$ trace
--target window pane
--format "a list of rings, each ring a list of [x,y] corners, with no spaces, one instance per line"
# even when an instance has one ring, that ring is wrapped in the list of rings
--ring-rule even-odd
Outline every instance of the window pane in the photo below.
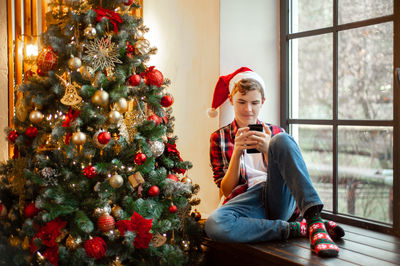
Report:
[[[291,80],[290,85],[291,105],[290,114],[291,118],[310,119],[332,119],[332,88],[333,84],[332,77],[332,63],[333,59],[332,55],[333,51],[332,44],[332,34],[325,34],[312,37],[291,40],[290,45],[291,53],[290,57],[291,67]]]
[[[339,0],[339,10],[338,14],[339,18],[339,24],[343,24],[361,20],[371,19],[372,18],[389,15],[393,14],[393,0]]]
[[[332,126],[310,125],[291,125],[291,129],[292,135],[298,143],[305,161],[311,178],[314,185],[318,192],[320,197],[324,204],[324,210],[333,211],[332,190]]]
[[[341,126],[338,132],[338,169],[339,197],[338,208],[339,212],[354,215],[373,220],[390,223],[393,221],[392,212],[393,200],[389,197],[393,191],[393,131],[391,127],[373,127],[351,126]]]
[[[393,24],[392,22],[344,31],[339,33],[338,89],[339,95],[339,101],[338,118],[343,119],[391,120],[393,117]]]
[[[290,33],[305,31],[332,26],[333,16],[333,1],[331,0],[318,1],[312,0],[292,0],[290,3],[290,12],[291,24]]]

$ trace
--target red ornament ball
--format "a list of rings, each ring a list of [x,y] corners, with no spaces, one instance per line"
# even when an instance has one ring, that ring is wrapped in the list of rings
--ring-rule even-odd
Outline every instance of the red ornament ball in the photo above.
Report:
[[[94,166],[90,165],[86,166],[83,170],[83,174],[88,178],[92,178],[95,177],[98,173],[96,168]]]
[[[84,244],[84,248],[88,256],[93,258],[98,259],[102,258],[105,254],[106,253],[107,245],[105,241],[100,237],[94,237],[91,239],[86,240]]]
[[[177,211],[177,206],[173,205],[172,204],[169,208],[169,212],[172,213],[176,213]]]
[[[8,134],[8,141],[11,143],[15,143],[16,139],[18,138],[18,134],[16,130],[12,130],[14,131],[10,131]]]
[[[144,164],[147,158],[147,156],[143,153],[140,152],[136,154],[134,160],[134,161],[137,165],[141,165]]]
[[[40,76],[39,71],[39,70],[44,74],[46,74],[48,71],[53,70],[56,68],[58,60],[58,58],[57,56],[52,49],[53,48],[47,48],[42,51],[39,54],[37,58],[38,73]]]
[[[114,229],[115,225],[115,221],[113,217],[110,215],[106,213],[103,213],[99,218],[97,222],[97,225],[100,231],[105,232],[107,232],[113,229]]]
[[[125,6],[129,6],[133,4],[134,0],[125,0],[124,3]]]
[[[99,143],[104,145],[108,143],[111,139],[111,134],[109,132],[105,131],[104,131],[98,134],[98,141]]]
[[[161,118],[158,116],[154,114],[148,117],[149,122],[150,121],[154,121],[156,125],[158,125],[162,122],[162,118]]]
[[[34,203],[31,203],[29,204],[25,207],[24,214],[26,218],[30,218],[37,215],[39,213],[39,209],[37,208],[36,207]]]
[[[160,192],[159,188],[157,187],[159,186],[154,186],[156,185],[152,186],[151,186],[148,191],[148,195],[152,197],[158,196]]]
[[[30,126],[31,127],[26,128],[25,132],[25,136],[32,139],[36,137],[38,134],[38,129],[36,127]]]
[[[168,174],[167,177],[168,178],[174,181],[178,182],[179,181],[178,177],[174,174]]]
[[[140,75],[134,74],[135,75],[131,75],[128,79],[128,81],[129,85],[134,86],[138,86],[140,84],[141,80],[141,79]]]
[[[133,53],[135,51],[135,47],[133,45],[127,44],[127,45],[126,49],[128,53]]]
[[[162,97],[161,100],[161,105],[164,107],[170,107],[173,103],[173,97],[170,96],[170,95],[166,95]]]
[[[162,85],[163,81],[163,77],[162,73],[158,70],[155,69],[154,66],[153,66],[146,70],[146,71],[144,75],[145,83],[148,85],[154,85],[158,87],[159,87]]]

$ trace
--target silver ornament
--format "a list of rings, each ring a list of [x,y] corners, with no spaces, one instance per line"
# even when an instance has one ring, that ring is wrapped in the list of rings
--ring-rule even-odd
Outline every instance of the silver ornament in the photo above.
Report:
[[[181,182],[185,183],[186,184],[192,184],[192,180],[188,177],[186,176],[182,178]]]
[[[84,65],[80,67],[78,71],[80,72],[82,77],[87,80],[91,80],[93,78],[94,74],[94,70],[90,66]]]
[[[101,89],[102,90],[97,90],[92,97],[92,102],[97,105],[100,106],[104,107],[108,105],[109,99],[109,94],[105,91]]]
[[[77,145],[83,145],[86,141],[86,134],[82,132],[78,131],[73,134],[72,139],[73,143]]]
[[[33,110],[29,115],[29,119],[32,123],[36,124],[40,123],[43,119],[44,115],[39,111],[37,110]]]
[[[98,218],[99,217],[104,213],[104,210],[101,208],[95,208],[94,212],[94,216]]]
[[[125,98],[120,98],[116,104],[115,103],[114,107],[118,112],[123,113],[127,111],[128,107],[128,103]]]
[[[72,70],[76,70],[80,68],[82,64],[81,59],[78,57],[71,57],[68,61],[68,67]]]
[[[93,39],[95,38],[97,33],[96,28],[94,28],[90,23],[84,30],[84,36],[89,39]]]
[[[111,186],[114,188],[118,188],[122,186],[124,181],[123,180],[122,176],[121,176],[117,174],[116,174],[112,176],[109,181]]]
[[[154,157],[158,157],[162,155],[164,151],[165,147],[164,143],[159,141],[151,141],[149,142],[150,146],[150,149]]]
[[[56,173],[55,169],[48,167],[43,168],[41,171],[40,170],[42,176],[46,178],[53,177]]]
[[[118,111],[114,110],[113,110],[109,113],[108,117],[110,122],[116,124],[114,123],[118,123],[118,122],[121,118],[122,117],[120,113]]]

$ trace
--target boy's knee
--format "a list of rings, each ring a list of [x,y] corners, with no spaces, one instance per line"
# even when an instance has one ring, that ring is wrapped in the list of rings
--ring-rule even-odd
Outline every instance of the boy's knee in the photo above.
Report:
[[[210,215],[205,224],[205,231],[208,237],[214,241],[229,242],[229,224],[223,221],[227,220],[226,219],[225,215],[222,215],[216,211]]]

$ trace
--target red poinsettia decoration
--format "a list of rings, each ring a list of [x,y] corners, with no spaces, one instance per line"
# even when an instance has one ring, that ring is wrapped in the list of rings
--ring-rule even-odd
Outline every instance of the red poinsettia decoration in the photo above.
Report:
[[[152,234],[149,232],[152,227],[152,223],[153,219],[146,219],[138,213],[134,212],[130,220],[121,220],[116,223],[116,225],[121,235],[125,235],[126,231],[133,231],[137,234],[133,242],[135,248],[139,249],[143,249],[148,248],[150,242],[152,238]]]
[[[45,224],[34,236],[30,244],[30,249],[31,253],[37,252],[38,248],[34,243],[34,239],[39,238],[43,245],[47,247],[43,254],[53,265],[58,265],[58,246],[56,240],[61,234],[61,229],[66,226],[67,222],[62,220],[58,216],[57,218]]]
[[[51,263],[56,266],[58,265],[59,250],[58,246],[53,246],[55,247],[48,248],[44,251],[43,256]]]
[[[121,23],[123,22],[119,14],[111,10],[99,7],[98,9],[94,9],[94,10],[97,14],[96,21],[99,22],[104,18],[104,17],[108,19],[113,26],[114,32],[117,33],[118,31],[118,24],[116,23]]]
[[[176,144],[167,143],[166,145],[167,153],[170,155],[178,157],[178,159],[182,162],[183,160],[180,155],[180,152],[177,150],[176,145]],[[171,170],[173,171],[180,174],[184,174],[186,171],[186,169],[176,167]]]
[[[74,110],[71,108],[70,108],[67,114],[63,123],[62,124],[63,127],[70,127],[71,123],[77,119],[80,113],[80,111],[78,110]]]

